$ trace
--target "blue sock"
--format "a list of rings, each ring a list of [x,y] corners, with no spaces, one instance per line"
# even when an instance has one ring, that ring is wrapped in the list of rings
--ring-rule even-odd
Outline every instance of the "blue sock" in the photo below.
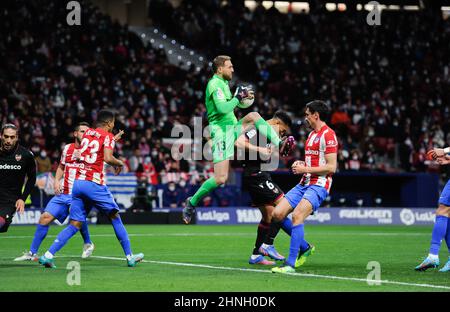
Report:
[[[441,244],[441,242],[444,238],[447,232],[447,229],[448,217],[440,215],[439,214],[436,218],[435,224],[433,228],[431,243],[429,253],[433,255],[439,255],[439,251]]]
[[[282,222],[281,226],[284,232],[290,236],[291,236],[292,231],[292,227],[293,227],[291,219],[290,219],[286,217]]]
[[[49,249],[49,252],[53,255],[61,249],[69,240],[69,239],[77,233],[79,229],[71,224],[69,224],[64,230],[60,232],[54,242]]]
[[[32,254],[36,254],[37,253],[42,242],[45,238],[49,230],[49,225],[44,225],[38,224],[36,228],[36,229],[33,240],[30,247],[30,251]]]
[[[300,225],[293,226],[292,229],[290,245],[290,249],[289,256],[287,260],[287,264],[293,267],[295,266],[295,264],[300,248],[301,243],[304,239],[304,225],[302,224],[298,224]]]
[[[448,218],[447,223],[447,229],[446,236],[445,238],[449,253],[450,253],[450,218]]]
[[[123,249],[126,256],[131,255],[132,255],[131,247],[129,238],[126,230],[121,220],[120,216],[119,216],[111,221],[117,238],[119,241]]]
[[[85,244],[92,244],[92,242],[90,238],[90,234],[88,229],[87,222],[83,222],[82,225],[81,230],[80,228],[80,233],[83,238]]]

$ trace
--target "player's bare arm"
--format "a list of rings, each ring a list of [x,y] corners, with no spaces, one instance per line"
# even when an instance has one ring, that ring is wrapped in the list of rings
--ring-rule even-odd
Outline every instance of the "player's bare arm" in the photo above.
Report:
[[[260,153],[261,156],[266,157],[270,156],[272,152],[272,148],[260,147],[250,143],[244,134],[240,136],[239,136],[234,145],[240,149],[242,149],[255,152]]]
[[[308,173],[321,175],[332,174],[336,172],[337,164],[337,153],[329,153],[331,154],[326,154],[325,157],[326,164],[321,166],[315,167],[307,167],[305,163],[303,161],[299,161],[295,162],[292,166],[292,170],[294,174],[301,174]]]
[[[118,159],[113,156],[113,152],[111,149],[105,148],[104,149],[104,161],[108,164],[114,167],[114,171],[115,175],[118,175],[121,171],[124,164],[121,160]]]
[[[60,195],[61,193],[61,187],[60,182],[63,176],[64,172],[64,166],[61,164],[60,163],[56,171],[55,176],[54,185],[54,189],[55,195]]]

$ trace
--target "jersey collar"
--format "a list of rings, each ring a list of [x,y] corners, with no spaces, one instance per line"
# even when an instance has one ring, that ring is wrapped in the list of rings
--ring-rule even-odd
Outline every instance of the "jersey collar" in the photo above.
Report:
[[[228,81],[221,77],[216,74],[215,73],[213,77],[219,78],[217,79],[224,81],[222,82],[228,83]]]

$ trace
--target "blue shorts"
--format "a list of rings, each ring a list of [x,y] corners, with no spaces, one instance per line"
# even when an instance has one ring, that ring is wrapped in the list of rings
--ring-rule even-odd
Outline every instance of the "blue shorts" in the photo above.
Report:
[[[100,185],[91,181],[79,180],[75,180],[72,191],[72,203],[70,211],[70,219],[72,220],[84,222],[90,209],[94,207],[107,215],[119,211],[119,208],[114,199],[113,196],[106,185]]]
[[[68,194],[61,194],[53,197],[48,203],[44,211],[50,214],[56,218],[60,223],[63,223],[69,214],[69,210],[72,200],[72,195]]]
[[[291,206],[295,209],[302,199],[306,199],[312,204],[313,212],[315,212],[319,208],[321,204],[328,194],[327,190],[323,187],[316,185],[307,185],[303,186],[300,184],[298,184],[288,192],[285,196]]]
[[[446,184],[440,196],[439,200],[439,204],[445,205],[446,206],[450,206],[450,179]]]

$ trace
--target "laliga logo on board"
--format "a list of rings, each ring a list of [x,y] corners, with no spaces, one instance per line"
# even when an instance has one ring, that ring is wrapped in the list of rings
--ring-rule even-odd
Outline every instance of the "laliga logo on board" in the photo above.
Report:
[[[414,212],[410,209],[402,209],[401,213],[400,211],[400,216],[401,222],[408,226],[411,225],[415,224],[417,222],[435,222],[435,215],[433,211],[420,213],[418,212]]]
[[[331,215],[330,213],[326,213],[318,212],[313,215],[311,215],[308,219],[308,220],[319,221],[317,222],[321,223],[328,221],[331,221]]]
[[[229,221],[230,219],[229,213],[225,212],[218,212],[215,210],[211,211],[205,212],[198,211],[197,215],[197,219],[200,221],[215,221],[219,223],[223,222],[224,221]]]
[[[413,225],[415,222],[415,217],[413,212],[409,209],[402,209],[400,213],[400,218],[403,224],[404,223],[406,225]]]

